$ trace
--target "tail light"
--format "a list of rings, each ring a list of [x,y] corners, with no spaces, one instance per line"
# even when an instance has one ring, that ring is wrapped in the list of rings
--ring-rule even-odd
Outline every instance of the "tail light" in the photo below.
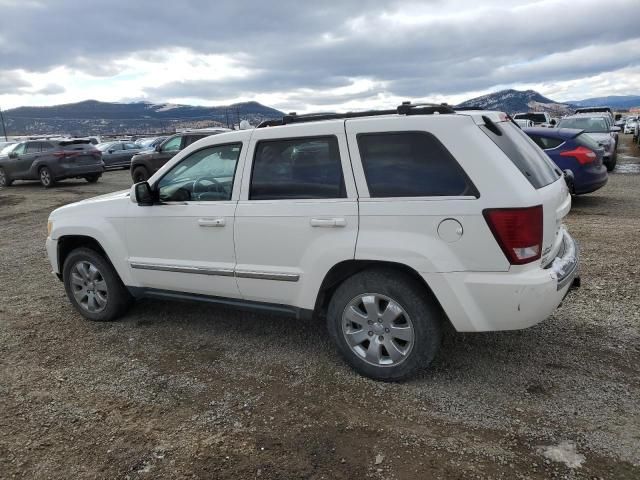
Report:
[[[532,262],[541,257],[543,234],[543,210],[542,205],[532,207],[521,208],[487,209],[482,212],[496,240],[507,258],[512,265],[520,265]]]
[[[572,150],[564,151],[560,153],[560,156],[567,157],[574,157],[582,165],[588,164],[594,162],[597,157],[596,153],[591,150],[583,146],[579,146]]]

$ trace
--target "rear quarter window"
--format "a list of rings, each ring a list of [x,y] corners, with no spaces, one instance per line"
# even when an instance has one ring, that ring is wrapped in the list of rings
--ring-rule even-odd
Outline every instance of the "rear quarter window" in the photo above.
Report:
[[[540,148],[545,149],[552,149],[556,148],[564,143],[565,140],[552,137],[548,137],[536,135],[528,135]]]
[[[555,165],[543,151],[519,128],[511,122],[499,122],[494,124],[495,132],[483,125],[481,129],[503,152],[528,180],[534,188],[538,189],[550,184],[557,180],[560,174]]]
[[[472,196],[479,197],[478,191],[457,161],[441,142],[433,134],[425,132],[391,132],[385,133],[360,134],[356,137],[370,197],[417,197],[440,196]]]

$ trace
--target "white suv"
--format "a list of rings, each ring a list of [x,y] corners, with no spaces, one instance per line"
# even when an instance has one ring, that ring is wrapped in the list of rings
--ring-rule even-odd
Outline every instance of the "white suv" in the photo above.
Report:
[[[404,104],[392,111],[304,116],[289,115],[255,129],[225,133],[200,140],[179,153],[146,182],[135,184],[129,191],[110,194],[59,208],[50,215],[47,252],[54,271],[64,282],[69,299],[80,313],[90,320],[112,320],[124,314],[133,299],[144,297],[203,301],[235,307],[260,309],[302,318],[326,318],[329,332],[346,361],[364,376],[393,381],[407,376],[432,361],[439,347],[443,323],[450,322],[457,331],[470,332],[522,329],[536,324],[552,314],[576,279],[578,266],[577,246],[562,224],[572,201],[562,175],[545,155],[504,113],[483,111],[456,112],[445,106],[419,106]]]

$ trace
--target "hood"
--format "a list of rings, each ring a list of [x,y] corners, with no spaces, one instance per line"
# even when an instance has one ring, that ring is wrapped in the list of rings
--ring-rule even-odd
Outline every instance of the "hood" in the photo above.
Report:
[[[53,216],[61,213],[65,213],[71,210],[74,210],[83,206],[91,204],[100,204],[117,201],[124,198],[128,198],[130,194],[130,189],[120,191],[102,195],[65,205],[55,210],[50,214]]]

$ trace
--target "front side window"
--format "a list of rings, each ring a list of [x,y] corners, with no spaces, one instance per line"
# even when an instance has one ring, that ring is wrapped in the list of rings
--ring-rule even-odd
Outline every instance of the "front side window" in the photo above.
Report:
[[[133,143],[124,143],[125,149],[130,150],[135,149],[139,149],[139,147],[137,144]]]
[[[163,202],[176,201],[211,201],[230,200],[231,198],[236,167],[242,147],[242,143],[236,143],[205,148],[197,151],[185,158],[171,169],[158,183],[159,200]]]
[[[165,143],[161,146],[161,151],[166,152],[176,152],[180,150],[182,141],[182,136],[177,136],[170,139]]]
[[[478,196],[477,190],[453,156],[435,136],[426,132],[391,132],[389,133],[361,134],[357,137],[360,155],[369,191],[371,197],[414,197],[437,196]]]
[[[12,150],[12,153],[19,155],[24,154],[26,147],[26,143],[22,143],[20,144]]]
[[[286,139],[260,142],[256,145],[249,197],[252,200],[303,199],[344,198],[346,194],[344,183],[339,149],[336,137],[313,137],[309,138]]]

